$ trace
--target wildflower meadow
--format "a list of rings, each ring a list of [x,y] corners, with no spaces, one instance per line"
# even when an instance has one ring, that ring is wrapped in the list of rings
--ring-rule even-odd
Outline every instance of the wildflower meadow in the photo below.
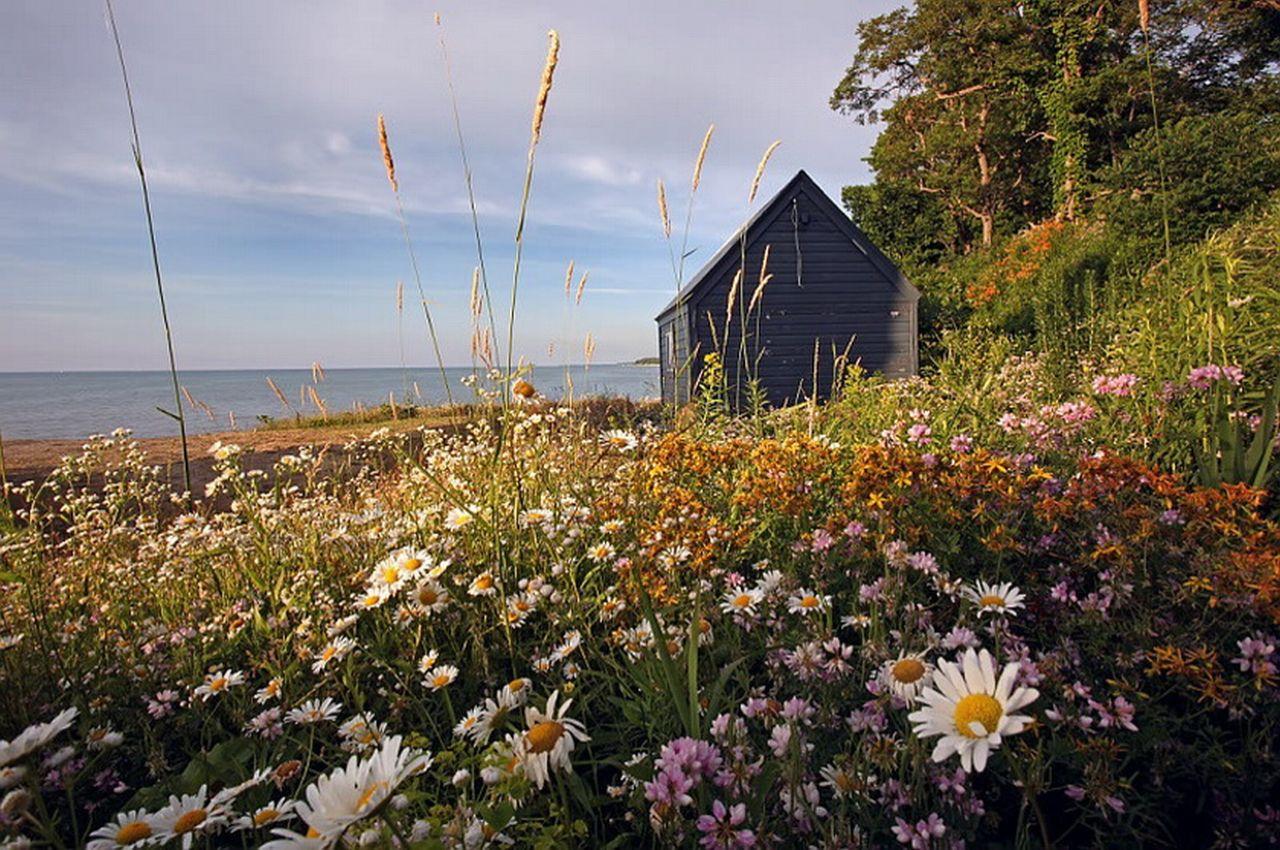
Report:
[[[1137,846],[1152,839],[1261,846],[1277,840],[1277,624],[1280,619],[1280,528],[1256,515],[1260,493],[1242,486],[1206,490],[1111,451],[1057,463],[956,439],[855,442],[834,415],[749,432],[735,419],[678,427],[638,418],[602,429],[569,408],[536,401],[451,433],[376,434],[348,449],[367,460],[350,477],[327,476],[321,454],[285,456],[271,474],[243,472],[238,446],[216,446],[215,510],[184,511],[120,434],[93,440],[15,514],[4,545],[2,812],[8,842],[56,846],[622,846],[785,847]]]
[[[494,310],[458,102],[452,104],[478,258],[470,283],[472,375],[449,389],[438,294],[424,288],[398,173],[386,117],[370,120],[368,152],[396,239],[402,235],[427,335],[449,398],[422,428],[403,427],[412,409],[387,398],[394,431],[352,413],[346,445],[293,447],[268,466],[233,431],[210,448],[211,481],[194,483],[179,376],[134,101],[112,5],[106,9],[125,90],[165,333],[183,486],[125,429],[90,438],[45,476],[9,481],[0,444],[0,848],[707,848],[1255,848],[1280,846],[1280,531],[1276,518],[1280,216],[1270,155],[1231,146],[1274,133],[1274,43],[1250,27],[1272,4],[1133,4],[964,4],[934,0],[863,22],[858,51],[830,106],[889,124],[870,157],[880,183],[846,188],[845,206],[921,286],[921,374],[890,381],[833,352],[830,386],[764,405],[745,341],[771,303],[769,259],[734,276],[718,350],[694,351],[688,403],[619,403],[545,394],[515,345],[529,199],[562,46],[553,30],[536,93],[511,257],[510,300]],[[663,181],[651,236],[666,239],[679,304],[694,204],[715,125],[704,133],[688,187],[685,233],[674,235]],[[588,283],[569,262],[563,308],[571,325]],[[744,196],[753,204],[777,141],[767,147]],[[328,424],[318,363],[309,396]],[[1218,163],[1235,156],[1230,191]]]

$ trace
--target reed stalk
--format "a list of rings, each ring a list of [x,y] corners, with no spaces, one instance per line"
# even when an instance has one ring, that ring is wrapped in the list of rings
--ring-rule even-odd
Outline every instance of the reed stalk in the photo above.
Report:
[[[379,141],[389,182],[395,199],[397,212],[403,236],[409,256],[422,309],[449,405],[454,405],[452,393],[444,363],[434,322],[423,288],[419,266],[409,231],[396,176],[394,161],[389,143],[384,115],[379,114],[377,121]]]
[[[669,251],[672,261],[676,293],[676,299],[673,323],[673,337],[678,346],[680,328],[684,328],[686,342],[692,338],[684,313],[683,295],[684,263],[689,255],[688,242],[695,199],[700,185],[701,175],[715,128],[712,122],[705,133],[696,158],[691,180],[689,198],[687,204],[679,260],[674,257],[670,239],[669,217],[666,209],[665,187],[659,181],[659,204]],[[683,363],[672,363],[673,383],[673,399],[679,403],[679,383],[692,367],[695,355],[691,352]]]
[[[749,207],[754,201],[767,165],[775,151],[781,145],[781,140],[776,140],[767,147],[758,164],[751,183],[748,198],[748,215],[739,229],[738,237],[740,260],[740,265],[730,297],[725,325],[725,350],[722,355],[728,376],[727,350],[729,331],[734,303],[733,293],[745,276],[746,254],[746,232],[750,217]],[[740,338],[734,365],[734,403],[735,409],[740,404],[741,396],[742,375],[745,369],[749,374],[749,359],[747,351],[748,313],[745,299],[739,299]]]
[[[167,310],[153,217],[142,153],[134,103],[120,36],[111,0],[105,0],[108,20],[115,45],[130,117],[132,137],[132,148],[135,164],[139,175],[148,229],[152,260],[166,342],[176,413],[157,408],[163,413],[176,420],[179,426],[182,454],[184,486],[187,500],[191,498],[191,468],[185,415],[177,369],[171,326]]]
[[[408,394],[410,380],[407,365],[403,325],[404,287],[402,281],[397,281],[395,293],[395,298],[397,325],[397,333],[400,363],[402,371],[402,377],[406,395]]]
[[[558,63],[560,43],[558,33],[552,29],[548,33],[548,50],[534,106],[525,175],[515,237],[515,249],[508,321],[506,360],[506,372],[503,396],[505,406],[511,402],[510,381],[514,365],[514,330],[518,293],[518,286],[524,242],[523,238],[532,183],[537,145],[540,139],[547,101],[553,85],[554,75]]]
[[[462,163],[471,216],[479,270],[479,276],[484,295],[484,303],[487,309],[490,339],[496,338],[496,325],[493,313],[483,249],[483,242],[480,229],[471,168],[460,117],[460,112],[452,70],[450,56],[444,36],[443,24],[440,14],[436,13],[434,17],[447,85],[450,94],[455,133]]]

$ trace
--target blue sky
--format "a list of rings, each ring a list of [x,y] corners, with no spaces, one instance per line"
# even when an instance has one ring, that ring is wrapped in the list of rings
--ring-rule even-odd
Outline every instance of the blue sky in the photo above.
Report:
[[[762,199],[803,167],[830,193],[869,176],[864,158],[877,131],[830,112],[826,101],[854,51],[856,22],[893,6],[882,2],[796,2],[783,15],[775,2],[694,2],[421,3],[396,0],[223,0],[117,0],[117,13],[134,87],[180,368],[398,365],[395,281],[413,291],[412,276],[376,143],[375,117],[386,113],[409,222],[448,364],[469,363],[468,292],[476,254],[432,12],[442,13],[472,163],[494,303],[505,308],[531,107],[551,26],[561,33],[562,53],[539,150],[520,292],[516,354],[545,363],[550,344],[578,355],[587,331],[597,340],[596,361],[611,363],[654,353],[654,317],[675,287],[656,214],[655,180],[665,179],[676,220],[682,222],[693,159],[708,123],[717,127],[695,208],[690,265],[696,269],[749,213],[745,198],[756,162],[772,140],[783,140],[764,177]],[[123,94],[102,7],[98,4],[8,0],[0,40],[0,371],[164,368],[165,356]],[[567,316],[562,291],[569,260],[591,273],[582,305]],[[406,310],[405,333],[411,363],[430,359],[420,314]]]

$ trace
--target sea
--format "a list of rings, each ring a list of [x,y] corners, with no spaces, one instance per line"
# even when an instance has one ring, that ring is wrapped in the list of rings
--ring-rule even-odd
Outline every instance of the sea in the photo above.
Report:
[[[392,393],[398,403],[438,404],[446,401],[445,383],[438,368],[327,368],[318,383],[309,369],[181,371],[178,379],[195,404],[183,397],[189,433],[205,433],[252,428],[260,423],[260,417],[292,418],[296,410],[305,415],[320,415],[307,387],[313,387],[329,413],[386,403]],[[166,371],[82,371],[74,372],[0,372],[0,439],[79,439],[125,427],[140,437],[176,435],[178,425],[156,408],[174,409],[171,375]],[[660,396],[658,367],[638,363],[534,367],[528,378],[542,395],[555,399],[564,398],[570,384],[575,398],[606,395],[625,396],[639,401]],[[474,372],[470,367],[445,369],[454,401],[475,401],[475,391],[463,381]],[[272,379],[290,405],[287,409],[267,382]]]

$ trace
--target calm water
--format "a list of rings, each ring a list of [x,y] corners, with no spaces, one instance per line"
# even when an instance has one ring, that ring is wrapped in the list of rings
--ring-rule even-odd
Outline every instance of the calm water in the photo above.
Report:
[[[176,423],[156,411],[157,406],[173,409],[172,389],[168,372],[128,372],[0,373],[0,435],[6,438],[54,438],[79,439],[125,426],[141,437],[177,434]],[[180,381],[194,398],[212,410],[213,419],[204,410],[187,408],[188,425],[193,433],[230,430],[232,413],[239,428],[253,427],[260,415],[279,417],[288,415],[265,380],[272,377],[293,407],[311,415],[318,412],[309,399],[303,405],[299,392],[312,381],[310,370],[214,370],[180,372]],[[407,374],[399,368],[329,369],[317,390],[330,412],[352,409],[355,404],[374,405],[386,401],[392,391],[400,402],[417,386],[425,403],[443,402],[446,396],[439,369],[410,369]],[[659,396],[657,367],[622,364],[569,367],[575,396],[612,394],[639,399]],[[543,394],[555,398],[564,395],[565,377],[564,367],[535,368],[531,380]],[[475,396],[460,380],[472,372],[468,367],[447,369],[455,400],[471,400]]]

